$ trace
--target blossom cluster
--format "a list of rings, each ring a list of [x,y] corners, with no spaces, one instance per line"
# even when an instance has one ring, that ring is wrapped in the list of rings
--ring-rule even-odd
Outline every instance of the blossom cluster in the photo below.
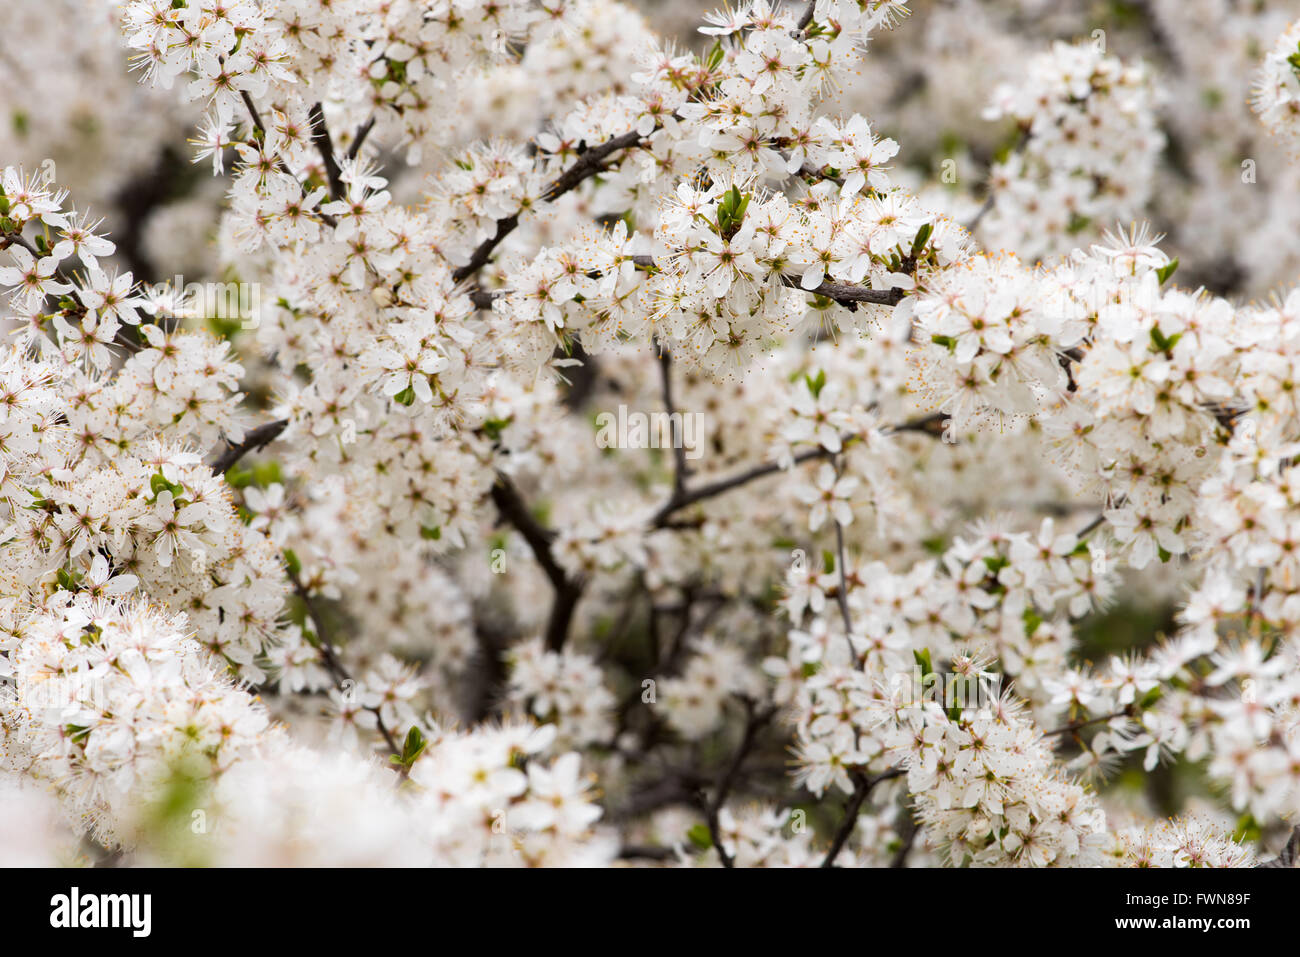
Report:
[[[1160,101],[1149,70],[1142,63],[1126,64],[1092,42],[1055,43],[1049,51],[1032,57],[1015,83],[999,86],[983,116],[989,120],[1014,119],[1017,139],[1006,158],[992,166],[989,183],[991,208],[979,234],[988,246],[1013,250],[1028,259],[1067,252],[1089,226],[1127,219],[1146,205],[1154,187],[1156,160],[1165,142],[1155,114]]]

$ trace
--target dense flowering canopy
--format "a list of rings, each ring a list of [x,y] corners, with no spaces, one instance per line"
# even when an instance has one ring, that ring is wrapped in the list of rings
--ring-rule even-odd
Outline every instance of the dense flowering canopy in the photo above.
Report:
[[[54,31],[40,9],[74,0],[17,0],[12,29],[0,30],[0,75],[13,128],[1,134],[0,288],[12,335],[0,372],[0,862],[40,863],[119,855],[134,863],[259,864],[880,866],[885,864],[1245,866],[1274,855],[1300,814],[1300,324],[1293,228],[1300,180],[1300,27],[1271,7],[1244,14],[1222,0],[1154,1],[1142,29],[1102,28],[1042,3],[954,3],[919,12],[896,0],[749,1],[705,17],[689,47],[659,38],[633,7],[607,0],[98,0],[88,30]],[[970,50],[997,51],[1004,75],[973,81]],[[1213,103],[1187,105],[1184,86],[1214,69]],[[1004,6],[1031,25],[1009,33]]]

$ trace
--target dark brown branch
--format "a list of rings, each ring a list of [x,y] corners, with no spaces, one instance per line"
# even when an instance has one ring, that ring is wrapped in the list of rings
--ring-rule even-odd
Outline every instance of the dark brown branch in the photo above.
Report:
[[[836,558],[839,568],[838,604],[845,630],[845,640],[849,644],[850,660],[855,662],[858,656],[852,642],[853,625],[847,597],[848,593],[848,576],[844,542],[843,527],[837,519],[832,518],[835,530],[836,546]]]
[[[1102,525],[1106,520],[1104,512],[1095,517],[1075,535],[1080,542]]]
[[[1262,868],[1292,868],[1296,866],[1297,859],[1300,854],[1300,827],[1295,827],[1292,832],[1288,841],[1277,857],[1257,865]]]
[[[890,868],[899,869],[905,867],[907,858],[914,844],[920,828],[910,807],[904,806],[903,811],[905,817],[900,835],[901,839],[901,845],[891,859]]]
[[[818,169],[805,162],[799,169],[798,174],[805,179],[814,180],[824,180],[834,183],[839,186],[843,186],[844,182],[842,177],[830,174],[822,169]]]
[[[863,804],[876,785],[886,780],[900,776],[906,772],[904,768],[895,768],[874,776],[869,776],[860,771],[853,773],[855,788],[846,807],[845,816],[821,865],[822,868],[831,868],[842,849],[855,828]]]
[[[816,168],[810,163],[804,162],[797,171],[797,175],[806,180],[813,181],[819,181],[823,180],[832,182],[839,186],[843,186],[844,181],[842,177],[829,173],[829,167]],[[786,150],[777,150],[778,154],[788,163],[792,155]]]
[[[224,442],[225,448],[214,459],[211,466],[215,474],[223,474],[236,464],[243,456],[253,451],[260,449],[276,439],[288,427],[289,419],[280,419],[259,426],[247,432],[244,441],[236,445]]]
[[[348,160],[355,160],[359,153],[362,146],[376,123],[376,117],[372,115],[369,119],[358,128],[350,145],[346,155]]]
[[[499,291],[487,291],[477,288],[473,288],[469,293],[470,298],[476,309],[483,310],[491,309],[493,301],[506,293]]]
[[[568,357],[579,360],[581,364],[566,374],[565,380],[570,387],[562,399],[563,403],[569,410],[577,410],[583,407],[597,386],[599,375],[599,365],[595,357],[585,352],[580,342],[574,341],[572,345]]]
[[[653,527],[668,527],[670,517],[682,508],[716,496],[760,478],[783,471],[781,463],[769,462],[751,468],[736,475],[708,483],[691,490],[684,490],[680,496],[673,496],[656,514],[652,520]],[[794,464],[830,457],[830,452],[819,446],[797,453],[793,459]]]
[[[521,533],[551,583],[559,588],[566,580],[568,576],[555,560],[551,548],[555,533],[541,525],[531,513],[513,482],[503,474],[498,474],[498,478],[491,491],[491,497],[503,519]]]
[[[734,860],[723,847],[720,830],[720,812],[735,783],[745,760],[752,749],[759,730],[776,714],[776,707],[772,706],[756,711],[753,701],[743,698],[747,719],[742,739],[732,760],[719,777],[713,796],[706,808],[706,817],[711,839],[721,862],[725,868],[734,868]]]
[[[583,582],[568,575],[555,559],[552,549],[555,533],[541,525],[531,513],[515,485],[506,475],[500,473],[491,491],[491,497],[502,518],[523,536],[554,589],[555,596],[547,626],[545,645],[550,650],[558,652],[563,648],[576,606],[582,594]]]
[[[682,436],[671,436],[672,440],[674,459],[673,496],[678,497],[684,493],[686,479],[689,475],[683,431]],[[673,421],[671,417],[677,413],[672,391],[671,375],[672,354],[665,348],[661,348],[659,358],[662,386],[662,398],[665,409],[669,416],[669,423]]]
[[[250,95],[247,91],[241,91],[241,98],[257,131],[264,135],[266,131],[264,124],[258,111]]]
[[[312,140],[324,162],[328,181],[331,199],[340,200],[344,194],[340,170],[335,153],[333,144],[321,103],[317,102],[310,108],[309,117],[312,129]]]
[[[672,848],[647,845],[623,845],[617,856],[619,860],[642,860],[665,861],[673,859],[675,853]]]
[[[671,527],[671,517],[679,510],[783,470],[779,462],[768,462],[756,466],[732,476],[710,482],[693,489],[684,489],[680,495],[674,494],[652,519],[652,526],[658,528]],[[934,427],[946,418],[941,412],[908,421],[885,429],[889,433],[908,432],[919,432],[936,436],[942,434],[942,429]],[[793,455],[792,463],[797,464],[831,457],[832,453],[818,445]],[[843,444],[851,441],[853,436],[849,434],[842,437]]]
[[[978,211],[966,225],[965,227],[968,232],[973,233],[978,227],[983,218],[993,209],[996,199],[996,193],[990,192],[990,193]]]
[[[985,201],[972,219],[965,227],[969,233],[973,233],[983,219],[995,206],[997,198],[997,193],[991,189]],[[1021,126],[1017,142],[1012,151],[1012,155],[1020,154],[1024,151],[1031,137],[1030,127]]]
[[[604,819],[616,823],[630,822],[668,806],[698,807],[698,788],[705,782],[693,780],[684,774],[675,774],[651,784],[640,786],[634,789],[627,804],[610,810]]]
[[[638,144],[644,139],[635,129],[596,146],[582,150],[576,162],[548,186],[540,199],[548,203],[574,189],[587,179],[604,170],[604,162],[612,153]],[[519,224],[519,212],[498,220],[494,236],[482,242],[473,252],[468,262],[453,273],[454,281],[460,282],[474,275],[488,262],[496,248]]]
[[[338,690],[346,692],[351,682],[351,688],[357,685],[335,654],[323,624],[323,619],[310,594],[293,568],[287,568],[287,575],[304,607],[316,633],[318,646],[322,659]],[[376,716],[377,726],[391,752],[397,756],[402,753],[384,721],[379,707],[366,707]],[[404,767],[402,771],[403,778],[408,770]]]
[[[807,6],[796,25],[796,31],[803,33],[812,21],[815,12],[816,0],[810,0]]]
[[[783,273],[779,276],[781,283],[786,286],[836,301],[843,305],[854,307],[859,303],[863,303],[895,306],[908,294],[901,287],[892,287],[886,290],[878,290],[855,284],[842,283],[826,280],[812,290],[803,289],[800,277]],[[632,256],[632,262],[639,268],[646,269],[657,268],[652,256],[646,255]]]
[[[1131,715],[1131,706],[1115,712],[1100,716],[1071,722],[1061,727],[1043,732],[1045,736],[1051,736],[1072,733],[1084,727],[1116,718]]]
[[[782,273],[781,280],[784,285],[833,300],[843,305],[852,305],[863,303],[896,306],[906,295],[906,291],[898,287],[883,290],[871,289],[860,285],[835,282],[826,279],[818,286],[810,291],[802,288],[800,278]]]
[[[944,431],[949,417],[946,413],[940,412],[922,416],[904,422],[892,427],[887,431],[894,433],[916,432],[925,434],[934,437],[941,437]]]
[[[245,91],[241,91],[241,96],[246,108],[255,127],[264,137],[266,132],[263,122],[250,95]],[[313,215],[326,225],[332,228],[337,225],[337,219],[332,215],[316,210]],[[297,181],[297,177],[291,172],[282,160],[277,160],[277,168]],[[299,187],[305,197],[307,194],[305,188],[300,181]]]

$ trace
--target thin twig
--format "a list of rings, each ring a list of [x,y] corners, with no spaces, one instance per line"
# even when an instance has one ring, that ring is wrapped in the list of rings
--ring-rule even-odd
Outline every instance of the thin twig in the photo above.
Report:
[[[862,303],[895,306],[907,295],[907,291],[898,286],[887,289],[873,289],[861,285],[824,280],[815,289],[807,290],[801,284],[801,276],[781,273],[779,277],[781,283],[788,287],[836,301],[843,305],[855,308],[857,304]],[[632,262],[639,269],[653,269],[657,267],[653,256],[642,254],[630,257]]]
[[[1105,513],[1100,513],[1078,532],[1076,536],[1079,541],[1083,541],[1089,535],[1103,524],[1106,520]]]
[[[1089,725],[1106,721],[1119,717],[1129,716],[1132,708],[1126,708],[1112,713],[1084,720],[1075,721],[1058,728],[1043,732],[1044,736],[1052,736],[1071,733]]]
[[[1296,866],[1297,859],[1300,854],[1300,826],[1294,828],[1287,843],[1276,857],[1257,866],[1263,868],[1292,868]]]
[[[641,859],[659,861],[665,861],[673,859],[676,853],[672,848],[647,845],[623,845],[616,856],[620,860],[637,860]]]
[[[266,129],[253,101],[247,91],[241,91],[241,97],[256,129],[265,137]],[[316,210],[311,213],[324,224],[332,228],[337,226],[337,220],[333,215]],[[281,159],[276,164],[278,169],[298,182],[300,191],[304,197],[308,195],[304,186]]]
[[[517,488],[505,474],[499,473],[491,491],[491,497],[503,519],[521,533],[553,587],[555,595],[547,627],[545,642],[547,649],[558,652],[563,649],[576,606],[582,595],[583,581],[572,577],[556,561],[551,547],[557,533],[541,525],[531,513]]]
[[[977,213],[965,227],[969,233],[973,233],[987,214],[994,208],[997,198],[997,192],[990,188],[989,194]],[[1031,133],[1029,127],[1021,126],[1019,137],[1012,151],[1012,155],[1017,155],[1024,151],[1031,137]]]
[[[259,113],[250,95],[247,91],[241,91],[241,97],[243,102],[256,129],[265,136],[266,129]]]
[[[671,436],[674,459],[673,496],[679,496],[684,493],[685,483],[688,473],[685,444],[685,429],[683,425],[680,435]],[[671,353],[665,348],[661,348],[659,358],[661,374],[663,403],[669,418],[670,427],[676,412],[671,383],[671,368],[672,360]]]
[[[635,129],[595,146],[582,150],[576,162],[548,186],[541,198],[543,202],[549,202],[574,189],[587,179],[603,171],[605,160],[615,152],[641,143],[644,138]],[[474,251],[465,265],[458,268],[453,274],[454,281],[460,282],[472,276],[487,263],[497,246],[518,226],[520,213],[515,213],[497,221],[497,227],[494,235],[481,243]]]
[[[346,156],[349,161],[355,160],[358,155],[363,144],[375,125],[377,119],[373,114],[369,119],[358,128],[351,143],[347,152]]]
[[[807,28],[812,21],[815,12],[816,0],[810,0],[807,6],[796,25],[795,30],[801,33]]]
[[[741,768],[753,745],[758,732],[776,713],[776,707],[772,706],[756,711],[753,702],[748,699],[742,699],[748,715],[742,739],[732,760],[719,777],[712,800],[707,804],[706,817],[711,839],[721,862],[725,868],[734,868],[734,858],[724,849],[720,831],[720,812],[734,785]]]
[[[991,192],[977,212],[965,226],[966,230],[971,233],[975,231],[984,217],[993,209],[996,201],[996,193]]]
[[[692,489],[684,489],[680,495],[673,495],[660,509],[651,520],[652,526],[658,528],[671,527],[671,518],[676,512],[704,500],[715,497],[756,480],[784,470],[781,462],[769,462],[754,466],[735,475],[704,484]],[[886,433],[915,432],[938,436],[942,430],[936,430],[935,425],[943,420],[943,414],[932,414],[883,429]],[[831,457],[832,453],[820,445],[797,453],[792,458],[791,463],[795,465]],[[841,444],[846,444],[855,437],[851,433],[841,436]]]
[[[909,807],[904,806],[903,811],[905,818],[902,830],[900,834],[902,841],[900,846],[891,859],[890,868],[899,869],[906,866],[906,859],[912,848],[919,831],[919,827],[914,815]]]
[[[906,291],[898,286],[885,290],[878,290],[855,284],[843,283],[825,280],[812,290],[803,289],[800,277],[785,274],[781,274],[781,282],[788,287],[798,289],[836,301],[843,305],[854,306],[859,303],[863,303],[896,306],[906,295]]]
[[[309,118],[312,128],[312,140],[324,161],[331,199],[338,200],[343,197],[344,192],[340,169],[336,158],[333,144],[321,103],[317,102],[310,108]]]
[[[218,475],[223,474],[231,468],[245,455],[253,451],[260,449],[276,439],[289,424],[289,419],[279,419],[259,426],[247,432],[244,441],[236,445],[223,441],[225,448],[216,455],[211,464],[212,471]]]
[[[850,660],[857,662],[857,653],[852,642],[853,626],[848,601],[848,580],[843,528],[840,522],[832,516],[835,531],[836,545],[836,558],[839,576],[838,604],[845,630],[845,639],[849,646]],[[841,469],[838,455],[832,455],[837,482],[841,473]]]
[[[861,808],[873,788],[883,781],[900,776],[906,772],[901,766],[874,776],[869,776],[862,772],[854,772],[853,776],[855,787],[847,806],[844,818],[821,865],[822,869],[834,867],[834,862],[855,828]]]
[[[349,681],[354,688],[355,682],[335,654],[327,633],[323,625],[323,620],[315,603],[296,570],[289,568],[287,574],[311,621],[317,636],[318,647],[323,661],[338,690],[347,692]],[[375,715],[378,728],[391,752],[395,755],[402,754],[384,721],[379,707],[366,706],[366,710],[370,711]],[[405,777],[406,768],[402,768],[402,776]]]

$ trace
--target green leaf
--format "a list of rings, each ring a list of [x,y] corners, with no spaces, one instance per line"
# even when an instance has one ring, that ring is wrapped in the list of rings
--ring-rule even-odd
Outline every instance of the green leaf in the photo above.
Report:
[[[234,319],[225,319],[214,316],[209,316],[204,320],[207,327],[217,338],[229,341],[242,329],[242,320]]]
[[[715,40],[714,45],[705,56],[704,63],[706,70],[713,71],[724,59],[725,53],[720,40]]]
[[[959,699],[955,690],[958,683],[964,680],[959,676],[953,676],[949,677],[945,692],[947,696],[946,700],[955,702]],[[947,715],[951,721],[956,722],[960,721],[962,717],[963,708],[954,703],[951,707],[947,709]],[[971,697],[967,697],[961,700],[971,701]]]
[[[983,559],[984,564],[991,574],[996,577],[999,571],[1011,564],[1009,559],[1004,556],[990,556]]]
[[[1045,620],[1032,607],[1027,607],[1024,611],[1022,616],[1024,623],[1026,637],[1032,637]]]
[[[413,725],[409,730],[404,742],[400,762],[407,768],[411,767],[427,747],[427,741],[418,727]]]
[[[687,831],[687,836],[691,843],[702,851],[710,849],[713,845],[711,835],[708,826],[701,823],[693,826]]]
[[[738,187],[733,185],[724,195],[719,203],[717,217],[717,230],[725,238],[729,238],[735,234],[741,224],[749,202],[749,197],[741,193]]]
[[[85,741],[91,730],[87,727],[71,724],[65,726],[65,730],[68,734],[69,738],[75,743],[79,744]]]
[[[1232,840],[1237,843],[1254,842],[1259,840],[1262,836],[1262,829],[1251,813],[1247,812],[1241,815],[1232,834]]]
[[[923,679],[934,671],[931,658],[931,654],[928,648],[918,650],[914,650],[913,653],[916,663],[920,666]]]
[[[284,482],[279,463],[273,460],[256,463],[253,467],[252,472],[254,482],[261,488],[269,488],[271,485]]]
[[[302,568],[301,562],[292,549],[285,549],[283,555],[288,569],[291,575],[296,576],[301,574]]]
[[[834,572],[836,567],[836,562],[835,555],[829,550],[823,550],[822,554],[823,562],[823,569],[826,574],[830,574]]]
[[[404,406],[411,406],[415,400],[415,393],[413,387],[408,385],[408,387],[400,392],[393,396],[394,401]]]
[[[482,427],[484,433],[494,442],[499,440],[503,431],[510,423],[510,419],[498,419],[494,418],[486,420]]]
[[[427,540],[436,541],[440,539],[442,534],[440,527],[435,527],[421,526],[420,533],[421,538]]]
[[[155,500],[164,490],[172,493],[173,499],[179,501],[184,493],[185,489],[181,485],[170,483],[160,470],[151,476],[150,481],[150,487]]]
[[[815,398],[819,397],[820,393],[826,384],[826,376],[824,370],[819,369],[815,377],[807,375],[805,375],[805,381],[811,394]]]
[[[1175,333],[1173,336],[1165,337],[1158,326],[1152,328],[1150,332],[1150,337],[1155,351],[1167,354],[1171,353],[1174,348],[1181,337],[1182,333]]]
[[[924,247],[930,238],[933,229],[932,224],[927,222],[918,231],[911,247],[911,258],[917,258]]]
[[[927,552],[936,555],[942,555],[946,548],[944,539],[941,537],[933,537],[922,541],[922,545]]]
[[[1158,268],[1156,271],[1158,277],[1159,283],[1163,285],[1175,272],[1179,265],[1179,259],[1176,257],[1164,266]]]

